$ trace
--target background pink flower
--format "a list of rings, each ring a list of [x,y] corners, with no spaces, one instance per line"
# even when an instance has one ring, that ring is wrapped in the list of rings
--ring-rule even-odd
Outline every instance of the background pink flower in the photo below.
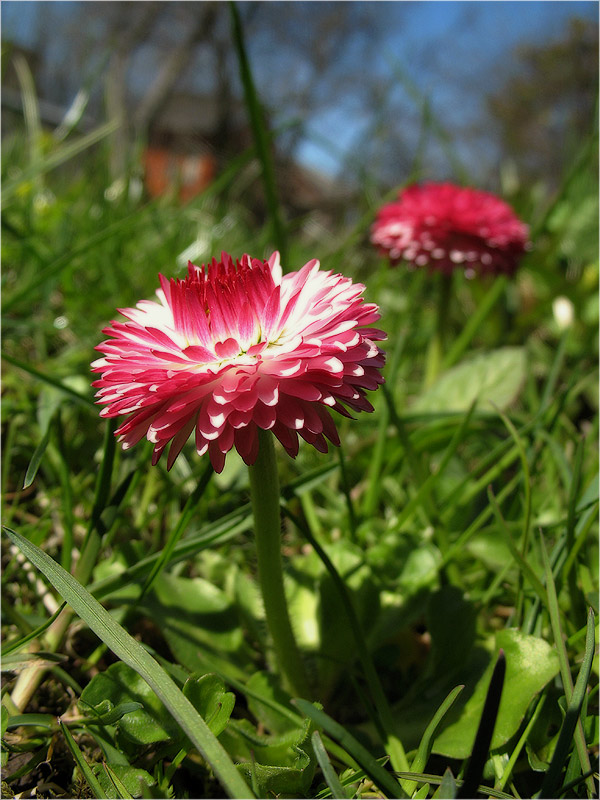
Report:
[[[528,228],[505,202],[491,194],[470,188],[462,188],[449,183],[428,183],[421,186],[414,185],[399,193],[398,201],[385,206],[380,210],[371,230],[371,242],[395,264],[403,260],[418,266],[424,266],[447,273],[461,266],[471,278],[474,273],[513,274],[528,245]]]
[[[298,453],[298,435],[321,451],[327,452],[326,438],[339,445],[337,430],[328,410],[332,409],[350,417],[349,411],[372,411],[364,391],[376,389],[383,380],[380,371],[386,357],[375,342],[386,337],[382,331],[368,326],[380,319],[377,306],[363,301],[364,287],[343,276],[321,271],[315,259],[298,271],[282,276],[278,252],[265,262],[245,256],[235,263],[226,253],[202,268],[189,263],[185,280],[160,277],[159,302],[140,301],[135,309],[120,309],[127,322],[114,321],[103,332],[112,337],[96,348],[104,355],[91,365],[102,377],[92,384],[98,388],[98,403],[107,405],[100,414],[107,417],[129,416],[116,432],[126,450],[145,437],[154,444],[153,465],[170,441],[167,465],[169,469],[193,431],[199,456],[207,452],[217,473],[223,469],[226,453],[234,446],[247,464],[254,464],[258,450],[257,428],[270,429],[293,458]]]

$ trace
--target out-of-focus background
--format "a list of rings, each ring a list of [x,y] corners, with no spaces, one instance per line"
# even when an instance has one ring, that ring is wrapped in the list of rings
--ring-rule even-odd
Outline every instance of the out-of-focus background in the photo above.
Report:
[[[348,195],[366,187],[393,187],[411,176],[438,179],[463,177],[492,190],[514,191],[516,180],[555,188],[591,122],[599,84],[597,2],[247,2],[240,5],[251,65],[274,137],[281,196],[291,214],[321,208],[325,221],[349,208]],[[2,86],[3,136],[23,123],[23,62],[28,68],[38,97],[40,125],[62,137],[75,124],[83,133],[108,120],[122,123],[110,137],[110,172],[114,181],[134,167],[150,197],[162,194],[178,179],[181,199],[189,200],[211,182],[252,142],[231,35],[228,3],[219,2],[15,2],[2,3]]]

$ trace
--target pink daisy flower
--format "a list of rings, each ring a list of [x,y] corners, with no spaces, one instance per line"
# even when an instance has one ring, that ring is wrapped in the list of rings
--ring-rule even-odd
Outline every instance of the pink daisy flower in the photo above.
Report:
[[[272,431],[292,458],[298,454],[298,434],[320,451],[327,452],[326,438],[338,446],[339,438],[329,409],[350,417],[349,411],[373,411],[364,393],[384,382],[380,372],[386,358],[375,342],[386,338],[384,332],[369,326],[379,319],[377,305],[365,303],[361,296],[365,287],[337,274],[321,271],[315,259],[298,271],[283,276],[277,252],[267,262],[245,256],[236,263],[224,252],[220,260],[199,267],[190,263],[184,280],[159,277],[158,302],[141,300],[135,309],[119,309],[128,322],[113,321],[103,332],[112,337],[95,348],[104,355],[92,363],[92,370],[102,375],[93,385],[98,388],[97,402],[106,406],[100,414],[105,417],[128,416],[115,433],[126,450],[145,437],[154,444],[153,464],[157,463],[169,442],[168,470],[193,432],[198,455],[208,454],[217,473],[223,469],[226,453],[234,446],[247,464],[254,464],[258,451],[258,428]]]
[[[528,228],[505,202],[492,194],[470,188],[463,188],[447,183],[428,183],[421,186],[413,185],[400,192],[396,202],[386,205],[380,210],[371,230],[371,241],[394,265],[403,260],[419,267],[425,266],[448,274],[458,267],[464,268],[468,277],[473,277],[476,273],[513,274],[521,257],[528,248]]]

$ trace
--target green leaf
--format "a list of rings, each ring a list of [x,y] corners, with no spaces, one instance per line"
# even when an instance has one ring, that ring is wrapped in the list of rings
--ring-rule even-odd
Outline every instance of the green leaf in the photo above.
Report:
[[[235,704],[235,695],[231,692],[227,692],[222,680],[217,674],[210,674],[202,675],[197,673],[190,676],[183,687],[183,693],[192,703],[196,709],[206,721],[212,732],[217,736],[224,730],[227,725]]]
[[[223,656],[236,655],[232,663],[242,664],[244,660],[251,661],[251,653],[244,639],[237,612],[231,600],[221,589],[200,577],[190,579],[163,573],[154,581],[154,592],[144,598],[140,605],[159,626],[178,662],[191,671],[211,671],[202,657],[206,651],[215,662],[223,663]]]
[[[247,695],[248,707],[258,722],[265,726],[265,728],[273,734],[283,734],[298,728],[300,719],[296,711],[290,711],[292,716],[281,713],[277,710],[277,706],[287,707],[289,703],[289,697],[281,687],[276,677],[272,673],[258,672],[250,677],[244,688],[254,692]],[[266,702],[260,702],[263,697]]]
[[[524,634],[516,629],[505,629],[496,635],[495,656],[491,658],[487,669],[474,686],[466,681],[465,694],[470,697],[462,707],[456,720],[442,731],[433,744],[433,752],[453,758],[463,759],[470,755],[476,730],[482,711],[488,686],[498,651],[503,648],[506,658],[506,690],[502,697],[490,749],[497,749],[504,745],[517,731],[534,696],[558,673],[559,665],[555,650],[544,640]]]
[[[221,739],[227,749],[237,759],[245,763],[239,765],[239,769],[250,779],[258,784],[261,797],[267,797],[273,794],[306,797],[314,775],[316,763],[307,741],[312,727],[311,720],[301,719],[296,727],[280,735],[268,736],[259,733],[248,719],[231,720]]]
[[[297,796],[302,797],[306,796],[306,784],[310,785],[312,778],[311,762],[307,754],[299,749],[296,759],[296,766],[289,766],[283,767],[253,763],[238,764],[238,768],[248,782],[254,775],[261,797],[270,797],[277,796],[290,797]]]
[[[136,709],[121,716],[118,726],[123,735],[134,744],[145,745],[168,740],[177,740],[183,737],[178,725],[146,682],[127,664],[121,662],[112,665],[105,671],[94,676],[82,693],[81,698],[82,703],[95,709],[100,717],[114,713],[115,709],[126,703],[136,703]]]
[[[486,353],[479,354],[443,373],[429,389],[416,399],[411,411],[431,413],[435,412],[458,413],[467,411],[473,402],[477,401],[477,410],[492,413],[490,401],[503,410],[516,399],[526,374],[526,362],[524,348],[507,347]]]
[[[98,781],[104,790],[112,797],[115,791],[115,786],[121,784],[120,788],[121,796],[127,797],[126,791],[130,796],[137,797],[143,797],[145,788],[155,786],[156,782],[146,770],[132,767],[128,765],[114,764],[103,764],[94,768],[97,775]]]
[[[149,653],[114,620],[111,616],[76,580],[45,553],[15,531],[5,528],[8,536],[34,565],[39,568],[79,615],[111,650],[142,677],[165,705],[199,751],[212,767],[230,797],[252,798],[252,793],[236,769],[228,754],[214,736],[202,718],[172,680]]]
[[[107,783],[110,788],[108,789],[109,797],[116,793],[117,797],[123,800],[132,800],[132,795],[113,770],[106,764],[102,764],[98,775],[102,775],[107,779]]]
[[[138,710],[143,707],[142,703],[135,701],[125,701],[113,707],[110,700],[106,699],[99,704],[95,709],[99,716],[86,720],[87,725],[95,724],[102,725],[113,725],[126,715]]]

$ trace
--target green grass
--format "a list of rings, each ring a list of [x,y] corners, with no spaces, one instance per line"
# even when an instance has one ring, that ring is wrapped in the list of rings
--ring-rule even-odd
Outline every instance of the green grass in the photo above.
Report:
[[[368,247],[367,227],[378,206],[366,192],[353,198],[358,224],[340,226],[322,243],[309,238],[299,220],[287,225],[271,184],[271,219],[256,220],[246,202],[259,179],[252,150],[239,156],[205,194],[182,207],[172,197],[150,202],[137,194],[133,177],[115,186],[107,171],[108,140],[54,142],[34,125],[4,141],[6,189],[3,217],[3,521],[14,533],[3,549],[2,614],[6,678],[3,690],[3,777],[10,794],[45,785],[36,796],[140,797],[248,796],[353,797],[386,796],[455,796],[467,776],[492,797],[593,797],[598,765],[598,661],[594,644],[598,606],[598,508],[597,281],[594,136],[586,143],[554,196],[524,190],[511,200],[534,230],[534,248],[512,281],[470,281],[456,273],[445,321],[441,377],[424,389],[429,340],[439,328],[435,281],[425,273],[390,268]],[[379,303],[388,335],[385,389],[372,396],[376,413],[338,422],[344,450],[322,455],[304,445],[295,461],[278,449],[284,525],[283,550],[291,615],[314,692],[313,702],[291,702],[274,665],[258,591],[247,470],[234,452],[219,476],[187,445],[171,471],[151,466],[148,442],[122,453],[93,403],[89,363],[115,310],[154,294],[158,272],[181,276],[190,246],[197,264],[219,253],[266,255],[281,232],[288,248],[287,271],[313,258],[367,285],[366,299]],[[489,751],[476,776],[467,771],[498,650],[506,655],[506,679]],[[574,308],[573,325],[562,331],[553,316],[552,301],[567,296]],[[272,180],[264,128],[259,153],[266,182]],[[199,713],[206,723],[203,740],[192,722]],[[71,606],[52,619],[64,597]]]

